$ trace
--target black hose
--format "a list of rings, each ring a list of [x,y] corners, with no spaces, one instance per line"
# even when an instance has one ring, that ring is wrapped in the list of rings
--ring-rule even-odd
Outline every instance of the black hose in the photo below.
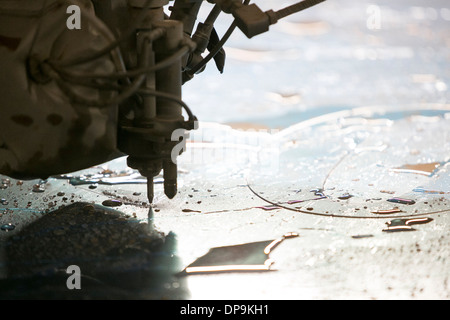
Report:
[[[284,8],[277,11],[275,13],[278,20],[290,15],[309,8],[322,2],[327,1],[325,0],[306,0],[301,2],[300,2]]]
[[[235,21],[233,21],[233,22],[228,29],[222,38],[219,42],[209,54],[190,70],[189,71],[190,74],[193,75],[200,70],[221,50],[225,43],[229,38],[237,26]],[[243,4],[248,5],[250,1],[251,0],[245,0]]]

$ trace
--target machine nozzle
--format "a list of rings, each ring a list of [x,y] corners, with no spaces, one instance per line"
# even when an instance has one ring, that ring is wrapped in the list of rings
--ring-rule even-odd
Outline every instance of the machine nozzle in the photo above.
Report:
[[[154,190],[153,181],[153,177],[147,177],[147,195],[149,203],[152,204],[154,196]]]
[[[164,191],[166,195],[169,199],[171,199],[176,196],[177,190],[177,165],[171,161],[166,159],[163,163],[164,179]]]

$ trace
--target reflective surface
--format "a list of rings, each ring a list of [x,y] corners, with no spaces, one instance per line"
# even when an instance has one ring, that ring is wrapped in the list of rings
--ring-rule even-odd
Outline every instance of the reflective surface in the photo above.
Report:
[[[131,245],[133,237],[126,237],[129,255],[114,254],[126,272],[118,283],[106,282],[112,291],[124,289],[122,297],[207,299],[450,299],[450,235],[450,159],[449,52],[450,8],[447,1],[342,1],[327,2],[299,16],[294,16],[271,27],[271,32],[249,41],[237,32],[226,45],[227,61],[222,76],[211,65],[183,88],[184,97],[201,121],[199,130],[193,132],[179,164],[179,194],[171,201],[164,196],[161,183],[156,183],[153,209],[147,203],[145,185],[138,180],[107,184],[106,173],[118,176],[127,171],[125,158],[72,174],[77,180],[50,178],[46,181],[3,181],[0,190],[0,225],[14,224],[15,230],[0,231],[2,245],[1,276],[12,297],[25,294],[14,289],[29,282],[31,293],[40,294],[42,279],[36,277],[12,279],[7,245],[16,236],[27,236],[29,226],[42,219],[41,231],[47,230],[46,217],[60,207],[78,203],[87,204],[86,213],[111,209],[124,221],[141,224],[148,236],[173,239],[171,248],[156,247],[142,255],[142,235],[136,237],[137,249]],[[272,272],[218,272],[178,278],[174,276],[213,248],[269,241],[289,232],[297,232],[300,236],[283,242],[270,255]],[[134,276],[128,258],[162,251],[173,254],[149,264],[137,259],[142,271]],[[82,286],[96,290],[98,278],[86,267],[82,267]],[[66,292],[67,274],[62,273],[48,292]],[[78,237],[102,238],[89,225]],[[267,9],[283,7],[278,1],[260,1],[261,8]],[[28,243],[29,257],[34,250],[44,251],[45,246]],[[122,202],[119,207],[103,207],[101,203],[113,200]],[[230,20],[224,17],[218,28],[219,35],[227,27]],[[127,281],[140,284],[132,290],[123,287]],[[415,202],[390,202],[394,197]],[[161,270],[160,282],[150,281]],[[104,250],[100,240],[92,249]],[[58,230],[52,237],[63,237]],[[61,269],[66,262],[58,260]]]

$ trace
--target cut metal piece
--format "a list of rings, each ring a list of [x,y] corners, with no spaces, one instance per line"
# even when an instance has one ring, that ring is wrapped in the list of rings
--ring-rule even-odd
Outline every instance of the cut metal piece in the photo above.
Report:
[[[282,242],[286,239],[291,238],[298,237],[299,234],[292,232],[284,235],[278,239],[261,241],[229,246],[211,248],[205,255],[199,258],[185,268],[179,275],[184,275],[208,273],[233,272],[270,271],[271,267],[274,262],[268,255]]]

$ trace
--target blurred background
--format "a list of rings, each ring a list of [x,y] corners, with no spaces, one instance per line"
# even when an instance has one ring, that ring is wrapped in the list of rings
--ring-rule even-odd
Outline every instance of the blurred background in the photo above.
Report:
[[[0,256],[1,298],[11,299],[27,297],[70,298],[221,299],[450,299],[449,235],[450,185],[450,6],[449,0],[328,0],[301,13],[290,16],[273,25],[267,33],[248,39],[237,29],[224,47],[227,56],[224,73],[220,74],[213,63],[183,87],[183,97],[200,121],[200,129],[192,133],[186,151],[179,159],[179,193],[171,201],[164,196],[161,177],[155,178],[155,195],[153,207],[147,203],[145,180],[126,166],[126,159],[122,158],[65,176],[52,177],[45,181],[18,181],[2,176],[0,219],[2,226]],[[272,254],[277,272],[222,273],[175,277],[177,273],[213,248],[278,239],[288,232],[300,233],[298,238],[286,239]],[[89,265],[81,268],[83,292],[67,292],[65,267],[74,261],[67,258],[67,246],[73,249],[72,258],[89,259]],[[425,217],[423,225],[414,225],[413,232],[385,232],[386,224],[399,217]],[[277,10],[298,1],[253,1],[264,10]],[[48,254],[52,259],[49,272],[58,275],[48,283],[32,267],[48,267]],[[233,20],[223,13],[215,24],[220,38]],[[414,205],[387,202],[392,196],[413,199]],[[211,8],[206,2],[198,21],[203,21]],[[402,210],[381,216],[377,210],[392,210],[395,206]],[[262,129],[258,136],[236,129]],[[97,264],[112,270],[101,273]],[[284,208],[272,207],[272,203],[283,203]],[[267,129],[277,129],[272,136]]]
[[[202,121],[257,123],[269,127],[284,127],[324,113],[361,106],[388,105],[391,109],[399,106],[423,104],[446,104],[449,98],[450,16],[450,6],[446,0],[405,0],[391,1],[383,0],[371,1],[329,0],[305,11],[288,17],[271,26],[270,31],[249,40],[239,30],[235,31],[225,46],[227,57],[224,73],[220,75],[213,64],[208,65],[205,71],[184,86],[184,98]],[[254,1],[264,10],[278,10],[295,1],[271,1]],[[232,19],[222,13],[216,26],[219,36],[225,32]]]

